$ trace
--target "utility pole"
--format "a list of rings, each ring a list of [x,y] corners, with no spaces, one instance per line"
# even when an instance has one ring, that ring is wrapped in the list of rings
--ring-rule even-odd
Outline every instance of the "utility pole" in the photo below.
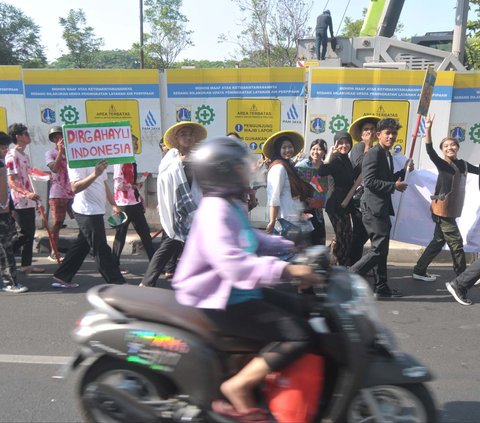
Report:
[[[140,10],[140,68],[144,70],[144,45],[143,40],[144,42],[143,22],[144,22],[143,15],[143,0],[139,0]]]
[[[468,19],[469,1],[467,0],[457,0],[456,12],[455,17],[455,26],[453,35],[452,48],[452,54],[456,56],[459,61],[463,64],[464,62],[465,47],[466,33],[466,28]]]

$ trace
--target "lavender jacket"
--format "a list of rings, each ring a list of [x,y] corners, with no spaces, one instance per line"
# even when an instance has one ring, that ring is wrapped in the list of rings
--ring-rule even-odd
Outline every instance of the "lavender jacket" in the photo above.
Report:
[[[225,309],[229,298],[232,287],[248,290],[279,283],[282,272],[288,263],[268,255],[284,253],[293,247],[293,243],[278,236],[269,236],[253,228],[254,233],[258,241],[258,247],[257,254],[264,254],[260,256],[244,251],[246,241],[243,236],[244,224],[229,202],[223,198],[215,197],[204,197],[197,210],[186,243],[185,248],[175,273],[172,284],[176,292],[177,301],[182,304],[200,308],[217,309]]]

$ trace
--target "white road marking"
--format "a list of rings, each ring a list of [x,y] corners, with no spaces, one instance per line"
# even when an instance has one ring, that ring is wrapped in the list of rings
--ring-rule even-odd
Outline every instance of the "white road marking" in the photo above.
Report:
[[[18,355],[0,354],[0,363],[4,363],[17,364],[21,363],[28,364],[45,364],[60,365],[67,364],[71,360],[71,356],[52,356],[30,355]]]

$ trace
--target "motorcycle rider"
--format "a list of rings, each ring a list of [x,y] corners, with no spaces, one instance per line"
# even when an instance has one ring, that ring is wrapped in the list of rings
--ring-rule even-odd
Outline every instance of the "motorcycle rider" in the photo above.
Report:
[[[258,341],[263,346],[256,357],[235,375],[222,383],[220,390],[229,402],[219,400],[212,402],[212,409],[216,412],[243,421],[265,422],[269,420],[267,412],[257,408],[252,391],[269,373],[283,368],[305,353],[309,346],[312,332],[307,320],[301,317],[301,302],[293,295],[262,288],[271,287],[286,279],[299,278],[301,290],[324,280],[307,265],[291,265],[272,256],[293,249],[293,243],[280,237],[267,235],[253,228],[248,221],[246,207],[242,200],[243,193],[249,189],[249,174],[248,151],[242,143],[227,137],[217,137],[200,142],[192,158],[194,174],[203,192],[204,196],[195,215],[183,255],[180,261],[172,283],[178,303],[202,309],[208,318],[225,334]]]

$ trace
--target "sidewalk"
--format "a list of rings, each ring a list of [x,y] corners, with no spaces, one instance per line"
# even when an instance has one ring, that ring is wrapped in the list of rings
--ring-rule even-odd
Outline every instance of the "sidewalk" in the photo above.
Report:
[[[412,244],[395,241],[390,241],[389,263],[392,264],[414,265],[424,250],[424,247]],[[123,254],[144,254],[139,238],[134,229],[130,228],[128,232],[126,242],[123,250]],[[78,233],[78,229],[70,228],[61,229],[59,247],[60,251],[67,249],[76,237]],[[39,245],[40,251],[45,253],[49,252],[49,244],[47,231],[43,229],[36,229],[36,240]],[[437,257],[432,265],[447,265],[451,266],[452,261],[451,256],[449,251],[442,251]],[[110,246],[112,246],[115,234],[115,229],[106,228],[107,238]],[[476,257],[476,253],[466,253],[467,264],[472,263]],[[157,248],[160,243],[161,234],[154,241],[154,247]],[[330,240],[333,234],[327,233],[327,239]],[[157,232],[152,232],[152,236],[156,233]],[[365,248],[368,249],[368,242]]]

